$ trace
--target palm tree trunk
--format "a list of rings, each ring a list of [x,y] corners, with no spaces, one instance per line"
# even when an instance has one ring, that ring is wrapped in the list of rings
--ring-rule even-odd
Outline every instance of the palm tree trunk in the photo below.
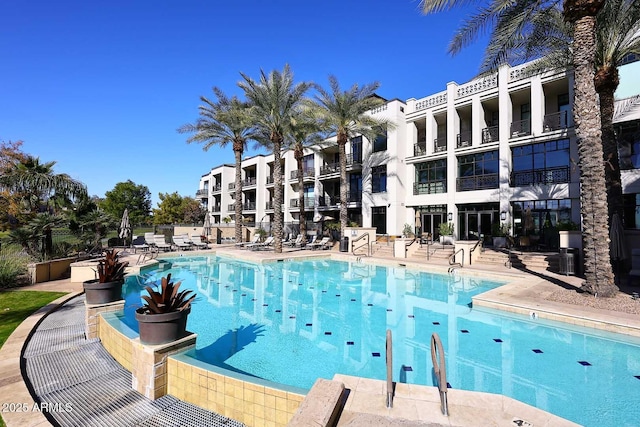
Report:
[[[235,242],[242,242],[242,185],[241,172],[242,172],[241,157],[244,150],[239,150],[234,146],[235,162]]]
[[[297,163],[298,183],[299,209],[299,221],[300,233],[302,236],[302,244],[306,243],[306,226],[305,211],[304,188],[303,164],[302,162],[303,156],[303,152],[300,146],[295,148],[294,153],[294,157]]]
[[[564,0],[565,18],[575,23],[575,29],[573,45],[575,70],[574,85],[574,110],[576,134],[578,144],[581,190],[581,209],[583,228],[583,245],[586,281],[583,288],[602,297],[612,296],[617,291],[609,258],[607,207],[600,115],[594,81],[595,28],[597,8],[587,0]]]
[[[623,197],[617,140],[613,124],[613,119],[615,104],[614,94],[619,84],[619,76],[617,68],[613,66],[604,66],[597,69],[595,80],[595,87],[600,99],[601,123],[604,163],[605,167],[605,178],[607,191],[608,213],[609,221],[612,217],[616,211],[622,218],[623,212]]]
[[[347,196],[347,183],[346,160],[346,144],[348,139],[346,134],[338,134],[337,141],[339,149],[340,177],[340,215],[341,237],[344,237],[345,230],[347,226],[348,218],[348,214],[347,205],[348,201]]]
[[[281,152],[281,136],[276,135],[271,138],[273,144],[274,162],[274,221],[272,230],[274,239],[274,253],[282,253],[282,241],[283,227],[282,206],[283,200],[282,177]]]

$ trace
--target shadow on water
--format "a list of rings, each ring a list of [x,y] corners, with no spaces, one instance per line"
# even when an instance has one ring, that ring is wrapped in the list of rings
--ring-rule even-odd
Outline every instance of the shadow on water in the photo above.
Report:
[[[263,335],[266,326],[253,323],[246,326],[241,326],[233,330],[229,330],[223,335],[211,344],[201,349],[196,350],[196,355],[199,360],[237,372],[243,372],[223,362],[244,349],[247,345],[257,342],[257,338]]]

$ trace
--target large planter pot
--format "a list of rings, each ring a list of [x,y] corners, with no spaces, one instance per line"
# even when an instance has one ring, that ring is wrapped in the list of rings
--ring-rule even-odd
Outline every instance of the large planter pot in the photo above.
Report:
[[[137,311],[135,316],[139,326],[139,335],[141,343],[145,344],[154,345],[163,344],[175,341],[186,336],[186,327],[187,319],[190,309],[180,311],[161,314],[148,314]]]
[[[110,282],[100,283],[98,279],[94,279],[83,282],[83,287],[85,292],[86,304],[104,304],[122,300],[122,286],[125,280],[121,280]]]
[[[440,235],[439,238],[440,243],[444,245],[453,245],[455,244],[455,240],[453,235]]]
[[[502,236],[494,236],[493,239],[493,247],[496,248],[505,248],[506,246],[506,237]]]

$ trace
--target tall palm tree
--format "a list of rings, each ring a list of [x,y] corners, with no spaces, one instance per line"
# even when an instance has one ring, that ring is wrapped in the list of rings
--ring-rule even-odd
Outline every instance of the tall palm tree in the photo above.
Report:
[[[563,0],[563,18],[573,29],[573,38],[570,46],[574,67],[574,121],[579,154],[578,164],[581,172],[581,208],[583,231],[583,245],[586,282],[583,287],[590,292],[606,297],[614,295],[617,290],[609,257],[609,244],[601,237],[609,235],[607,202],[600,112],[595,85],[596,17],[605,0]],[[466,22],[467,36],[458,39],[460,47],[469,41],[483,28],[494,28],[503,35],[509,34],[513,37],[511,42],[505,43],[512,51],[527,45],[523,36],[512,36],[525,33],[524,28],[532,23],[532,17],[537,13],[546,13],[558,5],[560,0],[539,1],[535,0],[490,0],[489,4],[479,8],[476,21]],[[462,0],[421,0],[423,13],[431,13],[461,5],[466,2]],[[492,52],[499,57],[506,58],[506,51],[498,49]],[[455,51],[455,38],[449,50]]]
[[[199,117],[194,124],[186,124],[177,129],[179,133],[189,133],[194,134],[187,139],[187,143],[203,143],[203,150],[206,151],[215,146],[225,147],[231,142],[235,160],[235,238],[239,243],[242,239],[242,163],[242,156],[247,146],[247,141],[258,138],[255,127],[251,123],[249,115],[249,105],[235,97],[229,98],[219,87],[213,87],[213,92],[217,100],[211,100],[203,96],[199,97],[204,104],[199,106]]]
[[[314,98],[315,102],[309,105],[319,121],[321,128],[327,132],[336,135],[339,150],[340,186],[340,217],[341,235],[343,235],[348,222],[347,197],[347,184],[346,145],[350,138],[360,135],[364,136],[372,142],[378,131],[393,127],[393,123],[384,118],[377,118],[367,113],[385,102],[374,93],[380,87],[378,82],[362,85],[355,84],[347,90],[342,90],[336,77],[332,75],[329,78],[329,91],[316,85],[317,93]]]
[[[38,157],[27,155],[21,160],[15,163],[0,177],[0,187],[23,195],[23,201],[30,212],[38,210],[43,204],[49,207],[50,200],[64,198],[76,198],[86,194],[86,186],[81,182],[72,178],[66,174],[54,174],[55,161],[41,163]]]
[[[261,69],[260,76],[258,82],[241,72],[242,79],[238,84],[244,91],[247,98],[251,104],[251,116],[255,126],[261,134],[269,136],[270,145],[274,155],[274,222],[273,227],[274,249],[277,254],[282,252],[283,221],[282,210],[283,199],[281,153],[283,143],[290,129],[291,118],[309,87],[308,83],[294,83],[293,74],[287,63],[282,72],[274,70],[268,75]]]
[[[303,244],[306,243],[305,197],[304,196],[304,176],[303,161],[305,148],[319,144],[323,139],[318,121],[313,116],[308,109],[305,108],[296,110],[292,116],[290,126],[290,136],[288,144],[293,151],[297,166],[298,192],[299,204],[300,232]]]

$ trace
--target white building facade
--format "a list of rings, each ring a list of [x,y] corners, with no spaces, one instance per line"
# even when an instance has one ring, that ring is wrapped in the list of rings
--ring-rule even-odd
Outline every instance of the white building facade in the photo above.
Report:
[[[448,83],[444,91],[420,99],[392,100],[370,112],[395,122],[395,127],[372,142],[363,137],[352,138],[347,145],[349,220],[365,227],[375,227],[378,234],[401,235],[407,223],[417,233],[430,233],[437,239],[440,223],[453,222],[456,239],[489,238],[498,225],[506,226],[512,235],[543,234],[545,229],[571,222],[580,223],[580,198],[578,155],[572,116],[573,74],[565,70],[541,75],[527,75],[523,66],[513,68],[503,67],[498,73],[463,84]],[[306,220],[311,221],[320,217],[339,217],[340,188],[337,144],[329,139],[323,146],[307,150],[304,159],[304,185]],[[243,217],[250,222],[268,222],[273,220],[273,155],[259,155],[242,161],[243,197]],[[205,203],[216,224],[234,219],[234,165],[226,164],[214,168],[201,177],[197,197]],[[284,223],[299,222],[297,166],[291,151],[282,155],[284,178]],[[558,246],[550,236],[546,243],[551,249]],[[626,178],[628,187],[636,181]]]

